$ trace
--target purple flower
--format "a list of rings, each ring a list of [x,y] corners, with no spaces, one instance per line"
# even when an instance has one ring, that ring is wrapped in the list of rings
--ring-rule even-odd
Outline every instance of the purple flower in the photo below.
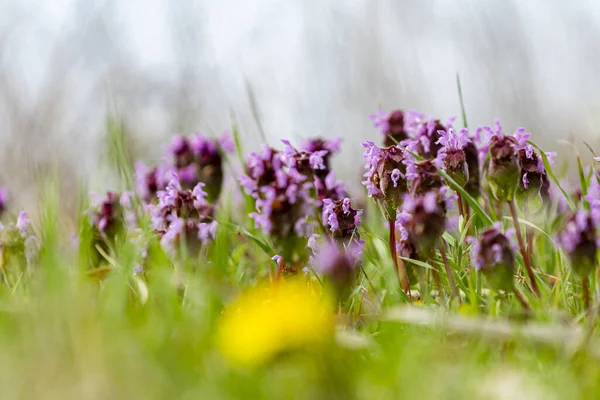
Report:
[[[396,226],[400,233],[400,240],[409,241],[417,250],[420,255],[427,257],[435,246],[438,240],[444,232],[446,223],[446,208],[444,199],[440,190],[433,189],[428,192],[418,196],[410,195],[406,195],[404,200],[402,212],[396,214]]]
[[[449,128],[446,130],[442,130],[438,131],[439,137],[436,143],[442,145],[444,150],[446,153],[460,151],[464,149],[467,144],[471,141],[468,129],[463,128],[457,133],[453,128]]]
[[[385,136],[384,142],[384,146],[388,147],[394,145],[398,144],[412,136],[414,131],[421,122],[423,117],[422,114],[414,110],[402,111],[404,110],[396,110],[389,114],[383,110],[379,110],[378,112],[370,115],[370,119],[374,122],[375,127],[379,129],[381,133]]]
[[[362,182],[368,190],[369,196],[381,201],[385,204],[389,214],[394,215],[397,208],[400,204],[403,196],[408,190],[406,177],[408,173],[405,163],[406,153],[399,146],[393,146],[383,149],[379,148],[373,142],[369,141],[362,144],[366,149],[363,157],[366,162],[366,166],[367,172],[363,175],[366,179]]]
[[[532,158],[534,150],[533,146],[526,141],[531,137],[531,133],[525,132],[525,128],[518,128],[516,132],[513,135],[516,140],[514,147],[516,152],[523,150],[527,158]]]
[[[193,250],[215,238],[217,224],[213,219],[215,210],[213,206],[206,200],[207,194],[204,190],[205,184],[200,182],[192,189],[183,189],[174,174],[165,191],[158,191],[159,201],[157,205],[151,204],[147,206],[151,215],[153,228],[161,237],[161,243],[164,249],[171,252],[175,249],[176,242],[185,234],[186,245]]]
[[[17,219],[16,226],[17,228],[20,232],[22,237],[24,238],[30,235],[30,227],[31,223],[28,217],[28,215],[25,211],[21,211]]]
[[[592,217],[596,225],[600,226],[600,184],[597,177],[594,177],[591,181],[588,190],[587,194],[584,199],[589,203]]]
[[[326,277],[336,289],[341,291],[350,287],[356,278],[358,269],[359,256],[361,252],[360,245],[355,242],[345,248],[337,244],[328,242],[319,248],[316,255],[313,260],[313,267],[316,272]]]
[[[518,163],[520,168],[521,178],[519,185],[520,193],[530,198],[540,195],[543,200],[548,201],[550,198],[550,183],[546,173],[542,159],[530,144],[528,148],[522,148],[517,151]]]
[[[315,187],[317,191],[317,198],[321,201],[327,198],[334,200],[338,200],[346,197],[346,191],[342,182],[337,180],[336,180],[334,171],[332,171],[325,177],[324,181],[317,177],[315,180]]]
[[[208,201],[213,201],[218,199],[222,187],[223,179],[223,159],[221,148],[230,148],[230,139],[227,139],[227,135],[222,136],[220,140],[221,145],[219,145],[219,140],[206,137],[201,132],[187,137],[179,135],[175,136],[169,150],[170,158],[169,165],[163,169],[173,169],[178,176],[182,185],[187,189],[191,189],[199,182],[205,183]]]
[[[2,186],[1,188],[0,186],[0,216],[6,208],[6,204],[8,196],[8,193],[6,188]]]
[[[369,115],[369,117],[373,122],[374,126],[383,134],[386,134],[389,130],[389,124],[388,120],[389,116],[385,110],[381,109],[374,113]]]
[[[418,153],[422,157],[428,159],[435,158],[442,146],[440,143],[440,133],[445,132],[452,128],[453,117],[445,124],[443,124],[438,120],[431,117],[425,122],[421,122],[415,130],[414,136],[415,140],[410,144],[411,150]]]
[[[310,154],[309,159],[309,163],[312,169],[317,170],[327,169],[324,163],[324,158],[329,152],[326,150],[321,150]]]
[[[515,262],[514,250],[515,246],[509,238],[508,231],[506,235],[501,232],[501,223],[497,223],[492,227],[487,229],[480,233],[479,238],[468,238],[472,244],[471,251],[473,264],[476,270],[480,271],[485,277],[491,287],[497,290],[512,291],[514,288],[514,282],[513,278]]]
[[[584,210],[580,210],[571,214],[568,218],[563,230],[558,236],[558,241],[571,260],[571,265],[574,271],[581,276],[585,276],[594,271],[598,264],[597,253],[599,242],[596,225],[591,214]]]
[[[233,139],[230,131],[224,131],[221,135],[219,139],[221,147],[228,153],[232,153],[235,151],[236,147],[235,141]]]
[[[289,140],[282,140],[286,147],[282,153],[282,157],[281,158],[284,164],[298,173],[304,176],[309,180],[312,180],[316,177],[322,179],[326,177],[330,170],[329,167],[329,157],[332,152],[328,149],[322,148],[312,151],[299,151],[292,146]],[[311,148],[317,148],[317,144],[325,146],[327,142],[317,139],[320,143],[312,142]]]
[[[343,139],[340,137],[329,140],[319,138],[315,138],[309,139],[304,142],[302,146],[302,150],[311,153],[323,150],[327,150],[330,154],[340,152],[340,145]]]
[[[347,244],[350,240],[359,238],[358,230],[357,229],[361,222],[360,217],[362,214],[362,210],[356,210],[352,208],[350,198],[346,198],[339,200],[323,199],[323,223],[329,228],[332,233],[333,238],[343,243]]]

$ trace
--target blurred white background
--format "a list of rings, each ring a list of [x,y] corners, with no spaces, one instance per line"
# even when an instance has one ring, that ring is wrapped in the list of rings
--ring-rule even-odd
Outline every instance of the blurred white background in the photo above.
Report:
[[[98,167],[103,148],[104,119],[108,111],[123,116],[137,155],[149,161],[158,159],[161,145],[172,132],[204,131],[215,135],[229,127],[232,114],[239,121],[247,151],[258,147],[261,129],[273,144],[280,139],[319,135],[345,137],[344,154],[339,160],[348,178],[360,169],[358,143],[370,137],[380,139],[367,116],[381,105],[385,108],[416,108],[443,119],[460,114],[455,75],[460,73],[470,127],[489,123],[498,116],[508,130],[525,125],[549,150],[566,147],[555,139],[585,139],[600,150],[600,1],[594,0],[561,1],[537,0],[349,0],[206,0],[200,1],[148,0],[108,1],[76,0],[0,0],[0,180],[23,196],[33,190],[32,180],[37,172],[59,163],[72,179],[88,179],[93,185],[110,186],[111,182]]]

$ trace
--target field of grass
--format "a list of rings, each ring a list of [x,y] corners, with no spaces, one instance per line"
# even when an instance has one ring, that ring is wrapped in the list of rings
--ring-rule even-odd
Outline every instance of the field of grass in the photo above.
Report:
[[[232,154],[222,151],[225,185],[210,221],[217,221],[215,234],[203,243],[193,243],[183,234],[173,239],[172,247],[165,250],[165,232],[158,232],[138,190],[118,212],[110,209],[114,232],[98,221],[103,203],[91,208],[86,189],[79,198],[77,233],[60,219],[65,212],[58,194],[59,176],[42,183],[38,219],[29,226],[15,225],[16,216],[2,215],[0,307],[0,398],[95,399],[212,398],[295,398],[533,399],[598,398],[600,394],[600,339],[596,331],[599,299],[596,283],[596,266],[581,274],[572,272],[569,254],[559,246],[557,238],[565,226],[569,209],[592,210],[595,204],[585,199],[589,187],[595,185],[595,171],[580,167],[579,196],[555,189],[543,208],[536,195],[526,216],[523,199],[518,201],[519,225],[540,291],[537,295],[528,276],[525,261],[517,249],[511,250],[516,262],[508,285],[499,290],[486,266],[475,268],[471,251],[474,241],[497,220],[508,229],[515,223],[506,204],[495,205],[490,189],[481,196],[471,196],[444,170],[437,171],[442,180],[462,197],[463,215],[423,257],[420,246],[416,262],[400,256],[396,263],[414,272],[407,295],[390,254],[386,204],[366,197],[351,200],[363,206],[362,222],[344,246],[359,245],[362,251],[349,278],[340,282],[330,270],[320,270],[318,253],[313,259],[305,236],[292,233],[282,239],[256,226],[248,214],[256,210],[254,199],[235,184],[248,155],[238,147]],[[112,164],[122,181],[118,191],[135,191],[134,164],[128,155],[123,131],[109,123]],[[327,223],[317,211],[313,216],[321,247],[330,239]],[[559,190],[558,183],[547,157],[540,152],[549,184]],[[582,285],[587,279],[591,301],[587,308]],[[280,265],[271,259],[278,254],[286,259]],[[448,211],[448,216],[459,217],[459,211]],[[487,172],[481,164],[482,182]],[[426,219],[424,224],[440,222]]]

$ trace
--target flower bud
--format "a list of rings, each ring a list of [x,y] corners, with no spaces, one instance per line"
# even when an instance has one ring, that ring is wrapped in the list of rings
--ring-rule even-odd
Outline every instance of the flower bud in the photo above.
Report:
[[[491,138],[489,148],[490,158],[486,174],[490,189],[496,200],[501,201],[511,201],[514,197],[517,188],[519,183],[520,174],[520,170],[514,148],[516,144],[516,140],[512,136],[496,135]]]
[[[501,227],[500,223],[496,223],[493,227],[482,232],[479,239],[471,238],[472,243],[472,259],[474,267],[483,274],[492,289],[509,292],[514,290],[514,272],[515,264],[514,247],[508,237],[501,232]]]

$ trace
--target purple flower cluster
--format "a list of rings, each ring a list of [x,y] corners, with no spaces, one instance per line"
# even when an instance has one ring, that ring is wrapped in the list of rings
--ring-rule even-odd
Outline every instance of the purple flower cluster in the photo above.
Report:
[[[311,197],[310,192],[315,186],[294,164],[290,165],[289,153],[281,153],[264,144],[261,153],[251,153],[246,165],[247,175],[241,176],[240,181],[246,192],[254,198],[257,211],[249,215],[254,219],[256,227],[261,227],[265,233],[269,233],[281,239],[287,238],[291,235],[302,236],[311,231],[312,226],[307,219],[313,214],[314,207],[318,205],[316,200]]]
[[[494,129],[488,126],[479,129],[477,134],[481,134],[480,139],[480,161],[485,160],[489,153],[489,161],[487,165],[486,176],[493,195],[498,201],[511,201],[517,190],[528,197],[540,195],[543,200],[548,200],[550,196],[550,184],[547,176],[542,158],[528,141],[531,135],[525,128],[520,128],[512,135],[505,135],[499,120],[495,120]],[[544,153],[551,163],[556,153]]]
[[[503,290],[508,292],[514,290],[514,282],[513,278],[515,267],[515,246],[510,238],[514,232],[508,229],[506,233],[502,233],[502,224],[498,222],[492,227],[487,229],[480,233],[478,238],[468,238],[472,244],[471,250],[473,266],[484,275],[492,288],[498,290]]]
[[[415,129],[417,129],[423,120],[423,114],[414,110],[402,111],[404,110],[396,110],[388,114],[385,110],[380,110],[375,113],[370,115],[370,119],[373,121],[374,125],[384,136],[384,146],[387,147],[399,144],[407,139],[411,138],[414,134]]]
[[[184,240],[189,249],[196,249],[215,237],[217,223],[214,219],[214,207],[206,199],[208,194],[204,191],[205,183],[197,183],[192,190],[183,188],[176,174],[173,175],[165,190],[158,191],[158,204],[152,204],[148,205],[152,220],[152,226],[161,237],[161,245],[168,251],[174,250],[179,240]]]
[[[407,179],[408,170],[406,164],[407,154],[401,147],[393,145],[386,148],[379,148],[373,141],[368,141],[361,144],[365,149],[363,157],[366,162],[366,167],[367,171],[364,175],[365,179],[362,183],[366,186],[369,196],[385,204],[390,214],[394,216],[396,209],[400,206],[403,196],[408,192]]]
[[[40,242],[38,238],[35,234],[32,228],[30,219],[25,211],[21,211],[18,216],[15,222],[5,225],[0,222],[0,250],[1,248],[0,257],[6,257],[6,253],[10,253],[11,255],[24,256],[26,262],[30,265],[34,262],[38,255],[40,250]],[[4,262],[4,259],[0,261]]]
[[[192,189],[200,182],[204,183],[208,201],[212,202],[217,200],[221,191],[223,180],[223,151],[229,152],[234,151],[235,147],[229,133],[225,132],[219,140],[208,138],[201,133],[189,136],[177,135],[173,137],[171,145],[168,150],[168,156],[166,162],[156,168],[149,168],[141,163],[136,164],[136,177],[138,193],[143,200],[147,202],[154,200],[158,191],[164,189],[174,172],[179,178],[180,184],[185,188]]]
[[[340,200],[335,200],[327,199],[323,200],[323,217],[324,225],[329,228],[332,234],[333,238],[345,244],[347,244],[353,239],[359,240],[358,227],[361,223],[362,210],[356,210],[352,208],[350,198],[345,198]]]
[[[313,236],[310,244],[314,254],[312,261],[313,269],[318,273],[326,277],[332,283],[334,287],[340,291],[349,288],[356,279],[359,271],[359,263],[362,250],[359,244],[354,242],[345,247],[333,242],[327,242],[320,246],[317,245]]]
[[[592,272],[598,266],[597,251],[600,244],[600,239],[597,232],[598,221],[595,221],[591,213],[585,210],[579,210],[569,216],[563,230],[558,236],[558,240],[564,250],[571,260],[571,264],[574,271],[581,276],[585,276]]]
[[[5,187],[0,187],[0,216],[2,215],[6,208],[7,199],[8,197],[8,193]]]
[[[405,197],[402,210],[397,213],[395,227],[399,234],[399,242],[408,247],[415,250],[419,257],[425,259],[429,256],[435,245],[449,224],[446,214],[456,196],[450,194],[450,190],[446,185],[438,189],[432,189],[421,195],[414,195],[410,194]]]
[[[124,231],[127,220],[132,222],[131,210],[131,206],[128,192],[121,195],[117,193],[108,191],[103,198],[93,194],[92,198],[93,200],[92,209],[89,211],[90,221],[96,235],[100,236],[104,240],[114,241],[115,237]],[[127,209],[127,219],[125,208]]]

